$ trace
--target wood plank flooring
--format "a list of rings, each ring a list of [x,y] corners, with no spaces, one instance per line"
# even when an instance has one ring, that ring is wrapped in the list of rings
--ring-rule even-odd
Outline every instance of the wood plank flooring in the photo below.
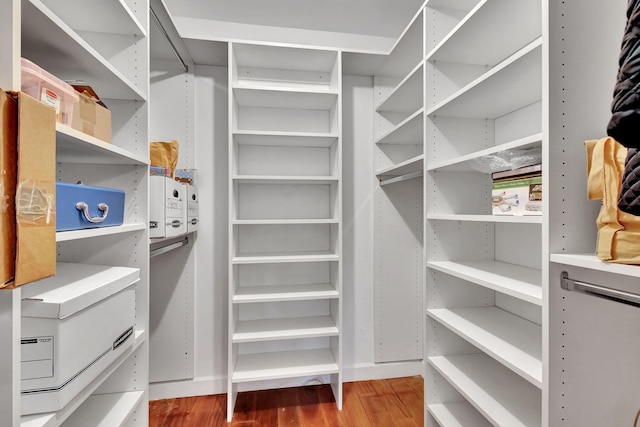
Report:
[[[338,411],[329,385],[313,386],[239,393],[232,423],[226,423],[226,394],[151,401],[149,407],[149,427],[216,427],[220,426],[241,427],[280,427],[285,426],[308,427],[423,427],[423,379],[419,377],[401,378],[345,383],[343,389],[343,411]]]

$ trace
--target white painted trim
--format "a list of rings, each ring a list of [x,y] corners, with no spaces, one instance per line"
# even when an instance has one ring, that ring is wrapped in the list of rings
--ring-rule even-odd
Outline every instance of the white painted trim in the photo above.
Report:
[[[396,41],[396,38],[312,30],[237,23],[198,18],[180,17],[174,17],[175,26],[182,39],[188,39],[240,43],[265,44],[276,46],[328,49],[333,50],[339,49],[350,52],[378,54],[387,54]]]
[[[227,377],[196,377],[189,381],[178,381],[158,383],[151,383],[149,389],[149,400],[155,400],[227,393]],[[412,376],[422,376],[425,369],[425,364],[421,361],[415,361],[377,364],[371,363],[359,363],[353,366],[343,368],[343,382],[375,380],[390,378],[396,378]],[[256,389],[268,389],[308,385],[313,379],[299,377],[290,379],[267,381],[246,384],[240,391],[244,391]],[[322,383],[329,383],[328,375],[320,377]]]

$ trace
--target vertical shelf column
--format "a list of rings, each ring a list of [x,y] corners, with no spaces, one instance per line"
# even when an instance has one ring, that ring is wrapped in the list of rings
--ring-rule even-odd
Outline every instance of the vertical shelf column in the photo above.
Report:
[[[231,421],[238,391],[306,384],[310,379],[331,383],[338,408],[342,405],[341,337],[342,333],[342,215],[341,53],[334,51],[229,43],[229,291],[228,396],[227,419]]]

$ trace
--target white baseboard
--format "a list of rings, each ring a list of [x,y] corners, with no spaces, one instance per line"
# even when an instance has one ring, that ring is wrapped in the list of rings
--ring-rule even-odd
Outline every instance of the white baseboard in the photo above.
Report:
[[[215,394],[223,394],[227,392],[227,377],[198,377],[192,380],[155,383],[151,383],[149,389],[149,400],[155,400]],[[424,365],[422,361],[386,363],[377,364],[371,363],[362,363],[343,368],[343,382],[363,381],[412,376],[422,376],[424,371]],[[307,377],[266,381],[255,383],[240,384],[239,391],[302,386],[307,384],[314,379]],[[328,382],[328,378],[323,377],[323,382]]]

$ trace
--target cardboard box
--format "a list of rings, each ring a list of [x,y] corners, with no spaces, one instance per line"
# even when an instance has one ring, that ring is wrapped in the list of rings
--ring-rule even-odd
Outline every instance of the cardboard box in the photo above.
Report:
[[[106,108],[98,104],[93,98],[82,93],[78,93],[79,98],[73,110],[73,117],[70,125],[75,129],[109,143],[111,143],[112,138],[111,125],[111,112]]]
[[[17,172],[17,100],[0,90],[0,126],[1,130],[0,137],[0,253],[2,258],[0,262],[0,288],[4,287],[14,279],[15,265],[16,226],[15,225],[15,195]]]
[[[495,215],[542,215],[542,177],[539,175],[535,176],[527,176],[493,182],[492,193],[492,213]]]
[[[135,294],[134,283],[139,282],[139,269],[135,268],[59,263],[57,276],[35,282],[24,288],[22,293],[21,364],[21,414],[28,414],[57,411],[64,407],[106,368],[120,357],[130,352],[134,341],[133,331],[135,323]]]
[[[16,242],[15,281],[8,287],[14,287],[56,274],[56,221],[55,208],[56,150],[56,135],[55,130],[56,114],[54,109],[23,93],[18,94],[17,171],[17,179],[15,200],[16,212]]]

